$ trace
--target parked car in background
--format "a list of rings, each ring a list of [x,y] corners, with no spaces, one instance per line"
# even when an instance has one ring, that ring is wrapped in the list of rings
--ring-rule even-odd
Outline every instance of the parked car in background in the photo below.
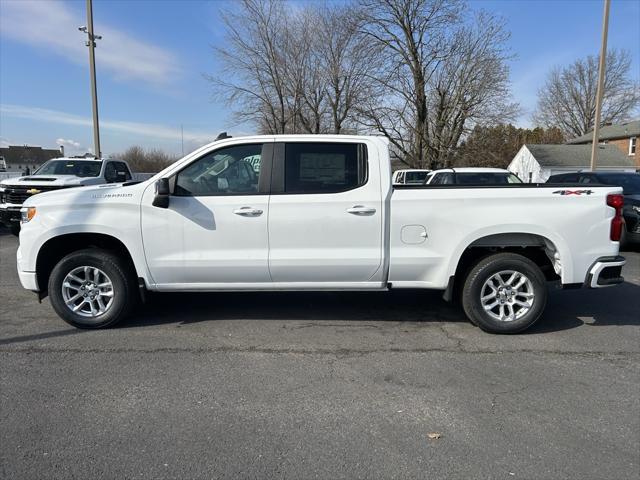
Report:
[[[419,169],[404,169],[395,171],[392,178],[392,183],[395,185],[403,185],[420,184],[424,184],[431,170]]]
[[[578,172],[553,175],[548,178],[547,183],[562,184],[599,185],[604,185],[619,186],[623,188],[624,199],[623,214],[625,225],[621,242],[623,245],[627,243],[640,244],[640,174],[631,172],[601,171],[589,172]]]
[[[624,282],[620,272],[626,260],[618,255],[622,201],[622,188],[600,186],[578,199],[557,194],[556,188],[527,184],[471,185],[392,185],[388,140],[377,136],[322,135],[272,135],[222,139],[189,154],[144,183],[103,185],[44,193],[28,199],[22,209],[22,227],[17,255],[18,275],[24,288],[50,297],[54,310],[66,321],[79,328],[106,328],[125,317],[145,291],[343,290],[432,289],[443,291],[445,299],[461,298],[464,310],[471,321],[490,332],[513,333],[526,329],[540,317],[547,301],[547,280],[559,280],[565,288],[601,288]]]
[[[493,185],[516,184],[522,183],[518,176],[504,169],[490,168],[452,168],[436,170],[431,173],[427,180],[427,184],[434,185]]]
[[[10,229],[13,234],[18,235],[20,228],[20,210],[24,201],[34,195],[45,192],[67,188],[101,184],[126,182],[132,179],[132,174],[127,162],[120,160],[106,160],[91,158],[56,158],[46,162],[31,175],[7,179],[0,182],[0,222]]]

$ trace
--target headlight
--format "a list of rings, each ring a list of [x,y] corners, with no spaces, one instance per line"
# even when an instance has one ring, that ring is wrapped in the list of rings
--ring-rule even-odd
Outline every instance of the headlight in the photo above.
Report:
[[[21,223],[23,224],[27,223],[31,220],[33,219],[36,214],[36,207],[24,207],[26,208],[21,208]]]

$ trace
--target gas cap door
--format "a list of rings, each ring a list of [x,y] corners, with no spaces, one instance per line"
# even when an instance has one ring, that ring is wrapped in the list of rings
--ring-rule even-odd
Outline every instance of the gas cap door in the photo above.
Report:
[[[422,243],[426,240],[427,236],[426,228],[422,225],[404,225],[401,230],[401,239],[403,243],[408,244],[418,244]]]

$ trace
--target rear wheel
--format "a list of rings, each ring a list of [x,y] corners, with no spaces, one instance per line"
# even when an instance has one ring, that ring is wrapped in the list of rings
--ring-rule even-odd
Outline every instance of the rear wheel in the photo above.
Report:
[[[125,264],[115,254],[99,249],[87,249],[71,253],[63,258],[54,268],[49,278],[48,289],[52,305],[57,314],[68,323],[78,328],[94,329],[112,326],[127,316],[136,301],[134,282]]]
[[[540,318],[546,304],[547,294],[546,280],[543,273],[535,263],[523,256],[510,253],[500,253],[483,258],[471,269],[464,283],[462,294],[462,302],[465,313],[471,321],[485,331],[493,333],[518,333],[528,328]]]

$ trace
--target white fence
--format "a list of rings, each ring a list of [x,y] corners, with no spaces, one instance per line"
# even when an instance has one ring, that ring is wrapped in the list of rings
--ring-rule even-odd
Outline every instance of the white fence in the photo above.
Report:
[[[148,179],[155,175],[155,173],[133,173],[133,181],[143,181]],[[19,177],[24,175],[20,172],[0,172],[0,180]]]

